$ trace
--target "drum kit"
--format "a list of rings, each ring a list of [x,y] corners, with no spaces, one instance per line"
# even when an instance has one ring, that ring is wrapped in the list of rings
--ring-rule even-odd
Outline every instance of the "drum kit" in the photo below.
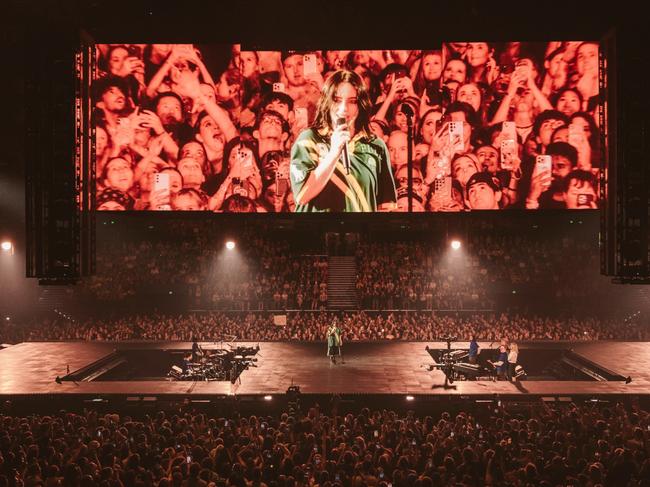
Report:
[[[181,373],[178,372],[179,366],[173,366],[171,371],[168,375],[172,380],[191,381],[224,381],[228,380],[234,383],[242,372],[250,366],[256,367],[257,358],[252,357],[259,351],[259,346],[255,347],[233,347],[229,350],[224,348],[213,350],[205,350],[201,349],[199,353],[195,354],[188,353],[184,359],[184,367],[180,368]]]
[[[228,374],[230,370],[228,366],[229,359],[227,350],[216,350],[212,351],[208,350],[198,357],[198,361],[192,362],[190,361],[186,362],[185,370],[180,380],[201,381],[221,381],[228,380]]]

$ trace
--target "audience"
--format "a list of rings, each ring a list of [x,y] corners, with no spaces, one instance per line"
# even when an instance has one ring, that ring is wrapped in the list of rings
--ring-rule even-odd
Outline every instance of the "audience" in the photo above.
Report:
[[[461,250],[451,251],[444,226],[427,234],[401,232],[398,241],[391,235],[376,235],[360,232],[358,241],[331,249],[326,232],[276,228],[272,222],[257,222],[249,226],[241,225],[231,233],[206,221],[176,219],[172,221],[151,221],[149,226],[128,222],[128,228],[100,225],[97,249],[97,272],[91,277],[82,280],[75,290],[80,300],[107,306],[117,303],[136,312],[143,311],[163,302],[182,301],[185,308],[228,311],[265,310],[317,310],[328,308],[329,254],[356,255],[356,303],[360,310],[489,310],[544,314],[559,312],[581,316],[602,312],[600,316],[627,311],[632,289],[612,284],[609,278],[599,274],[600,255],[595,235],[577,224],[559,232],[551,223],[543,227],[519,221],[492,223],[487,220],[466,222]],[[224,250],[224,243],[230,237],[238,243],[233,252]],[[617,309],[608,305],[614,301],[618,303]]]
[[[289,312],[286,327],[274,324],[274,313],[266,312],[230,313],[226,314],[217,312],[176,315],[149,314],[115,318],[91,318],[74,321],[62,317],[55,320],[37,321],[32,323],[0,324],[0,342],[18,343],[23,341],[66,340],[185,340],[215,341],[234,336],[239,340],[254,341],[324,341],[328,327],[336,316],[342,324],[343,337],[346,342],[355,341],[400,340],[433,341],[445,336],[457,335],[459,340],[469,341],[472,336],[484,341],[497,341],[504,335],[515,341],[552,340],[590,341],[597,340],[650,340],[650,330],[640,321],[608,319],[563,317],[556,318],[510,314],[457,314],[441,315],[428,312],[404,312],[386,313],[342,312]]]
[[[341,487],[346,486],[411,487],[503,485],[520,486],[550,486],[647,485],[650,480],[650,462],[647,448],[650,426],[650,414],[636,403],[607,405],[531,403],[527,406],[499,402],[499,406],[466,406],[453,414],[433,406],[427,416],[364,408],[353,414],[334,401],[328,415],[317,404],[303,412],[299,398],[288,411],[277,415],[244,416],[236,412],[220,418],[184,407],[135,417],[117,413],[100,413],[92,409],[77,413],[63,411],[50,415],[0,415],[0,485],[97,486],[105,487],[140,486],[290,487],[303,486]]]

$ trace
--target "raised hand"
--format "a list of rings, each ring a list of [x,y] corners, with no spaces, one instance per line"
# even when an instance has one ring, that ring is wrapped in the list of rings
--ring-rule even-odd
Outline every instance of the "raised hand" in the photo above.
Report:
[[[169,58],[170,62],[174,62],[181,59],[191,61],[193,62],[192,57],[197,56],[191,44],[175,44],[172,48]]]
[[[534,172],[531,180],[530,191],[527,199],[533,201],[537,202],[542,193],[550,186],[552,178],[550,171],[544,171],[542,172]]]
[[[486,64],[486,79],[488,84],[491,85],[499,77],[500,71],[495,59],[491,54]]]
[[[409,77],[404,76],[404,77],[394,79],[389,92],[388,97],[391,100],[404,98],[406,96],[416,96],[414,92],[412,82]]]
[[[402,80],[402,83],[406,91],[407,96],[411,96],[416,97],[413,87],[413,85],[412,81],[410,77],[407,76],[399,79]]]
[[[585,72],[583,76],[577,81],[576,89],[582,94],[583,100],[588,101],[592,97],[598,94],[598,70],[590,70]]]
[[[134,135],[132,124],[132,120],[129,118],[122,118],[118,120],[118,126],[115,135],[113,139],[116,147],[127,147],[133,143]]]
[[[323,76],[319,73],[315,72],[317,73],[310,73],[304,76],[304,79],[318,91],[320,91],[321,90],[323,85],[324,85],[324,81]]]
[[[425,143],[421,143],[416,145],[413,156],[414,160],[420,159],[429,153],[429,145]]]
[[[511,97],[515,95],[518,88],[522,87],[528,82],[528,78],[527,74],[521,71],[515,70],[512,74],[510,80],[507,91],[507,94]]]
[[[161,137],[152,138],[147,147],[149,157],[158,157],[162,151],[164,143]]]
[[[144,74],[144,65],[143,61],[138,58],[133,56],[128,56],[124,61],[120,70],[116,75],[121,77],[125,77],[132,74]]]
[[[200,83],[197,77],[188,71],[181,71],[177,72],[174,80],[176,84],[174,91],[178,93],[179,95],[188,97],[194,100],[201,97]]]
[[[165,132],[165,130],[159,117],[153,112],[149,110],[144,110],[138,115],[139,125],[142,127],[149,128],[153,130],[156,135],[160,135]]]
[[[330,152],[336,156],[336,157],[340,156],[346,143],[350,141],[351,138],[349,129],[348,129],[347,125],[341,125],[336,127],[331,137],[331,145]]]

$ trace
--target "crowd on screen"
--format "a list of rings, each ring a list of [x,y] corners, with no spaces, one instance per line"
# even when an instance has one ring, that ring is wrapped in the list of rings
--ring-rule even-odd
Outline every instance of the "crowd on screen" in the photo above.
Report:
[[[638,320],[562,317],[543,317],[510,313],[497,314],[437,314],[430,312],[398,312],[388,313],[350,312],[338,313],[324,312],[291,312],[286,315],[286,324],[276,324],[277,313],[268,312],[228,313],[216,312],[172,315],[166,314],[150,314],[111,318],[93,318],[73,320],[62,317],[52,320],[39,320],[32,323],[0,324],[0,338],[2,342],[15,343],[26,341],[71,340],[113,341],[134,340],[190,340],[213,341],[234,339],[248,341],[324,341],[327,330],[335,318],[339,321],[344,341],[436,341],[445,336],[457,336],[460,341],[469,341],[473,335],[479,340],[497,342],[503,337],[516,341],[545,340],[650,340],[650,331]]]
[[[336,70],[347,69],[362,75],[373,102],[372,133],[387,142],[397,193],[397,211],[407,209],[407,112],[413,111],[413,211],[452,211],[517,208],[596,208],[598,204],[598,179],[601,166],[601,133],[599,129],[599,45],[593,42],[503,43],[461,42],[445,43],[438,50],[296,51],[244,51],[239,45],[215,46],[156,44],[98,44],[97,76],[93,83],[96,136],[97,207],[101,210],[203,210],[217,212],[291,212],[296,207],[289,183],[289,152],[295,138],[311,124],[324,80]]]
[[[335,401],[327,415],[317,406],[301,408],[299,401],[290,411],[275,415],[244,416],[236,412],[220,418],[183,407],[140,417],[86,410],[81,414],[63,411],[52,415],[0,415],[0,486],[21,485],[120,487],[124,486],[275,487],[392,487],[414,487],[502,485],[515,486],[603,486],[649,485],[650,465],[647,446],[650,427],[649,413],[635,403],[630,405],[556,404],[535,403],[525,408],[505,403],[489,408],[469,408],[453,413],[434,409],[427,415],[364,408],[354,414],[341,411]]]

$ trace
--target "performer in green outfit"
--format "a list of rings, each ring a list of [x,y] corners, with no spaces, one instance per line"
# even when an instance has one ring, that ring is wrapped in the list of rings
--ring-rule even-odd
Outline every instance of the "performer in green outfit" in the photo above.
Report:
[[[333,73],[324,84],[313,126],[300,134],[293,145],[291,152],[290,177],[297,212],[359,212],[390,211],[396,208],[396,191],[387,147],[383,141],[373,135],[369,128],[371,105],[369,95],[361,77],[355,72],[340,70]],[[349,158],[349,174],[344,165],[344,152],[346,145]]]
[[[327,353],[333,363],[336,363],[336,355],[341,356],[341,352],[342,340],[341,335],[342,331],[338,326],[336,318],[329,327],[327,331],[327,342],[328,346]]]

